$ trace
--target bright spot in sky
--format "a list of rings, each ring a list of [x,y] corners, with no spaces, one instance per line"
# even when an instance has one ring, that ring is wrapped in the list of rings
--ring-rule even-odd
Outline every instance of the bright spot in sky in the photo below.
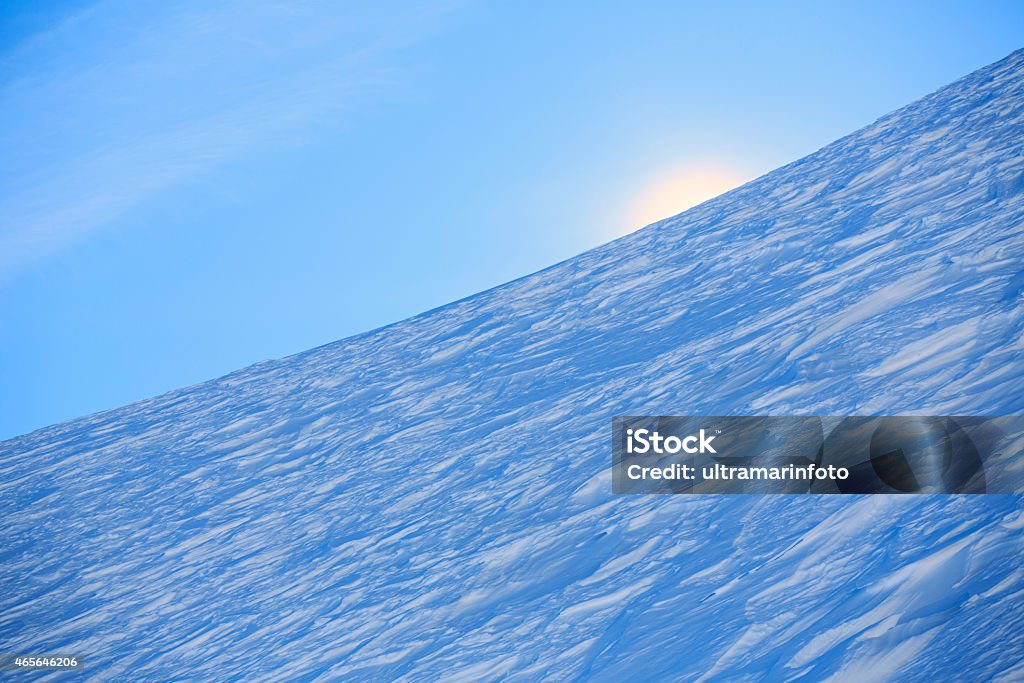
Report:
[[[720,164],[706,164],[702,163],[670,169],[654,176],[640,191],[628,207],[626,215],[626,227],[631,231],[672,216],[747,182],[751,178],[739,171]]]

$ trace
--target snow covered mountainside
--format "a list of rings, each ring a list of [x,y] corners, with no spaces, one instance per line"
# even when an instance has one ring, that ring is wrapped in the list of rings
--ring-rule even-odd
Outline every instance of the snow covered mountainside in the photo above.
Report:
[[[609,470],[611,417],[641,414],[1011,414],[1024,412],[1024,56],[1021,50],[808,156],[696,208],[532,275],[411,319],[281,360],[261,363],[216,380],[0,443],[0,641],[4,652],[85,653],[87,677],[97,680],[824,680],[1024,680],[1024,506],[1017,496],[612,496]]]

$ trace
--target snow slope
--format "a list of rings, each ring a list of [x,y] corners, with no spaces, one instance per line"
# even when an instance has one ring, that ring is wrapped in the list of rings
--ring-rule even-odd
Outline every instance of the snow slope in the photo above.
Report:
[[[1024,507],[1016,496],[617,496],[610,494],[610,417],[621,414],[1010,414],[1024,411],[1024,58],[1021,50],[806,157],[696,208],[530,276],[411,319],[281,360],[261,363],[216,380],[0,443],[0,639],[6,652],[82,652],[94,680],[363,680],[508,679],[843,680],[1024,680]]]

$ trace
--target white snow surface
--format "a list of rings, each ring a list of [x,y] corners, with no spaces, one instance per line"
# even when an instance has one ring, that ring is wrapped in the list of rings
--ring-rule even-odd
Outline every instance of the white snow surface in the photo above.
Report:
[[[1024,62],[1021,50],[798,161],[681,214],[532,275],[393,325],[168,394],[0,442],[0,640],[2,652],[84,652],[91,680],[837,680],[1024,680],[1024,507],[1017,496],[612,496],[610,481],[610,419],[617,414],[1020,414],[1024,405]],[[33,674],[33,680],[64,680],[73,674]]]

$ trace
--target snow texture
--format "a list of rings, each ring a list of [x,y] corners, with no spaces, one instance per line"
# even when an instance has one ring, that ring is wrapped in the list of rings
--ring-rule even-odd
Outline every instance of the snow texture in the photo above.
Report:
[[[96,680],[851,680],[1024,680],[1024,506],[1017,496],[612,496],[610,482],[610,419],[617,414],[1016,414],[1024,409],[1024,61],[1022,50],[804,158],[677,216],[532,275],[390,326],[138,403],[0,442],[0,640],[3,652],[86,653],[88,678]],[[80,674],[34,674],[33,681],[78,678]]]

